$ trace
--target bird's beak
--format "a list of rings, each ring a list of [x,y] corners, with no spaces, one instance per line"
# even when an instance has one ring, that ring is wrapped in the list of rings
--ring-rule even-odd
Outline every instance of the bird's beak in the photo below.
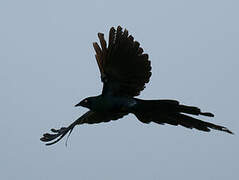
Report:
[[[89,100],[85,99],[83,100],[79,103],[74,106],[76,107],[80,106],[84,107],[88,107],[88,101]]]
[[[75,105],[75,107],[82,106],[83,105],[82,102],[81,100],[81,102]]]

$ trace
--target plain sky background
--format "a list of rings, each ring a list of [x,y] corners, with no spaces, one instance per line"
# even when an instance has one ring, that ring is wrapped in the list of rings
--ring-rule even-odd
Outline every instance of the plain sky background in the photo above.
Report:
[[[239,179],[239,144],[238,140],[239,128],[238,116],[239,88],[238,82],[239,74],[239,0],[200,0],[136,1],[90,0],[86,1],[68,0],[44,0],[40,1],[30,0],[0,0],[0,9],[0,128],[1,145],[0,152],[0,180],[15,180],[24,179],[28,180],[73,179],[91,180],[96,179],[112,180],[133,179],[142,180],[146,179],[153,180],[166,179],[223,180],[227,179],[234,180]],[[102,87],[92,45],[97,39],[97,32],[105,32],[107,38],[110,27],[118,25],[127,28],[132,35],[139,41],[152,62],[152,73],[151,81],[139,97],[147,99],[152,99],[168,98],[180,100],[183,104],[199,106],[204,110],[215,113],[215,118],[201,118],[207,121],[226,126],[235,132],[234,136],[222,132],[214,131],[206,133],[175,126],[151,124],[147,125],[140,123],[132,114],[118,121],[94,125],[83,125],[75,128],[68,142],[68,147],[64,146],[65,138],[58,144],[48,147],[43,144],[39,139],[43,133],[47,132],[52,128],[57,128],[68,125],[84,113],[86,109],[72,107],[85,97],[99,94]]]

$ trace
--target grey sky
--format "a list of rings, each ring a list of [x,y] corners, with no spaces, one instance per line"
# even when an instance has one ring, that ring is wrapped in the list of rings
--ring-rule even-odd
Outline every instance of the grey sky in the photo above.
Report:
[[[23,179],[47,180],[52,179],[101,179],[108,180],[135,179],[139,180],[148,179],[167,179],[222,180],[226,179],[235,180],[239,178],[239,149],[238,136],[239,132],[238,113],[239,88],[238,83],[239,71],[239,26],[238,22],[239,12],[239,2],[235,0],[208,0],[194,1],[190,0],[150,1],[114,1],[110,0],[68,1],[57,0],[53,1],[14,0],[4,1],[0,2],[0,81],[1,85],[0,102],[0,123],[1,127],[0,136],[2,140],[0,151],[0,179],[18,180]],[[141,123],[132,115],[115,122],[79,126],[74,129],[66,148],[63,141],[51,147],[46,147],[39,139],[43,133],[54,127],[58,128],[67,125],[84,113],[87,109],[72,107],[84,97],[99,94],[102,87],[93,51],[92,42],[97,40],[96,32],[103,32],[107,34],[110,27],[119,25],[127,28],[148,54],[152,62],[153,74],[150,82],[139,97],[148,99],[170,98],[179,100],[185,104],[198,106],[205,110],[215,113],[217,117],[203,119],[220,125],[224,125],[236,133],[235,137],[221,132],[205,133],[180,127],[162,126],[155,124],[146,125]]]

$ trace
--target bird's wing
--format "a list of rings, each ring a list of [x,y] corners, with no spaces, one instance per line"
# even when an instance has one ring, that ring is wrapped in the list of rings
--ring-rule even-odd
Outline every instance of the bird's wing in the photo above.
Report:
[[[63,127],[59,129],[52,129],[50,130],[54,133],[44,133],[40,140],[44,142],[49,142],[45,145],[51,145],[56,143],[59,141],[69,132],[68,138],[71,133],[73,129],[76,125],[87,124],[92,124],[104,122],[108,122],[112,120],[116,120],[123,117],[125,115],[127,115],[127,113],[120,113],[110,114],[106,114],[95,112],[90,110],[80,117],[67,127]],[[67,141],[66,142],[67,144]]]
[[[129,113],[105,113],[95,112],[90,110],[87,112],[81,117],[78,119],[82,119],[79,122],[79,124],[92,124],[104,122],[108,122],[112,120],[116,120],[119,119],[128,114]]]
[[[207,112],[202,112],[198,107],[182,105],[178,101],[174,100],[139,100],[141,105],[140,111],[136,111],[135,115],[141,122],[146,123],[154,122],[160,124],[168,124],[177,126],[178,125],[184,126],[184,127],[192,129],[194,128],[198,130],[203,131],[209,132],[211,128],[212,129],[223,131],[228,133],[233,134],[229,129],[223,126],[218,125],[211,123],[203,121],[194,117],[189,116],[191,115],[195,115],[197,116],[201,115],[209,117],[214,117],[213,113]]]
[[[104,34],[98,33],[99,38],[101,47],[95,42],[93,45],[96,52],[96,55],[95,55],[97,62],[101,75],[101,79],[104,84],[103,90],[102,94],[109,93],[114,95],[125,96],[129,96],[131,97],[139,95],[141,91],[145,88],[145,84],[148,83],[151,75],[151,67],[150,62],[148,58],[148,54],[144,54],[142,49],[137,41],[134,41],[134,39],[130,34],[129,36],[127,30],[122,31],[122,27],[118,26],[116,31],[112,26],[109,33],[109,40],[108,47],[104,38]]]

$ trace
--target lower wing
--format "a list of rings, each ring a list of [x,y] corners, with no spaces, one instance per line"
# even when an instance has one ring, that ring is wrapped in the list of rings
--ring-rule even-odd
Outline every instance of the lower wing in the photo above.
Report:
[[[87,124],[94,124],[104,122],[108,122],[112,120],[116,120],[123,117],[125,115],[127,115],[127,113],[106,114],[95,112],[90,110],[80,117],[67,127],[63,127],[59,129],[51,129],[52,133],[46,133],[42,135],[44,136],[39,139],[44,142],[49,142],[45,144],[47,145],[51,145],[56,143],[62,139],[67,133],[69,133],[68,136],[69,137],[72,131],[76,125]],[[67,146],[67,142],[66,140],[66,144]]]

